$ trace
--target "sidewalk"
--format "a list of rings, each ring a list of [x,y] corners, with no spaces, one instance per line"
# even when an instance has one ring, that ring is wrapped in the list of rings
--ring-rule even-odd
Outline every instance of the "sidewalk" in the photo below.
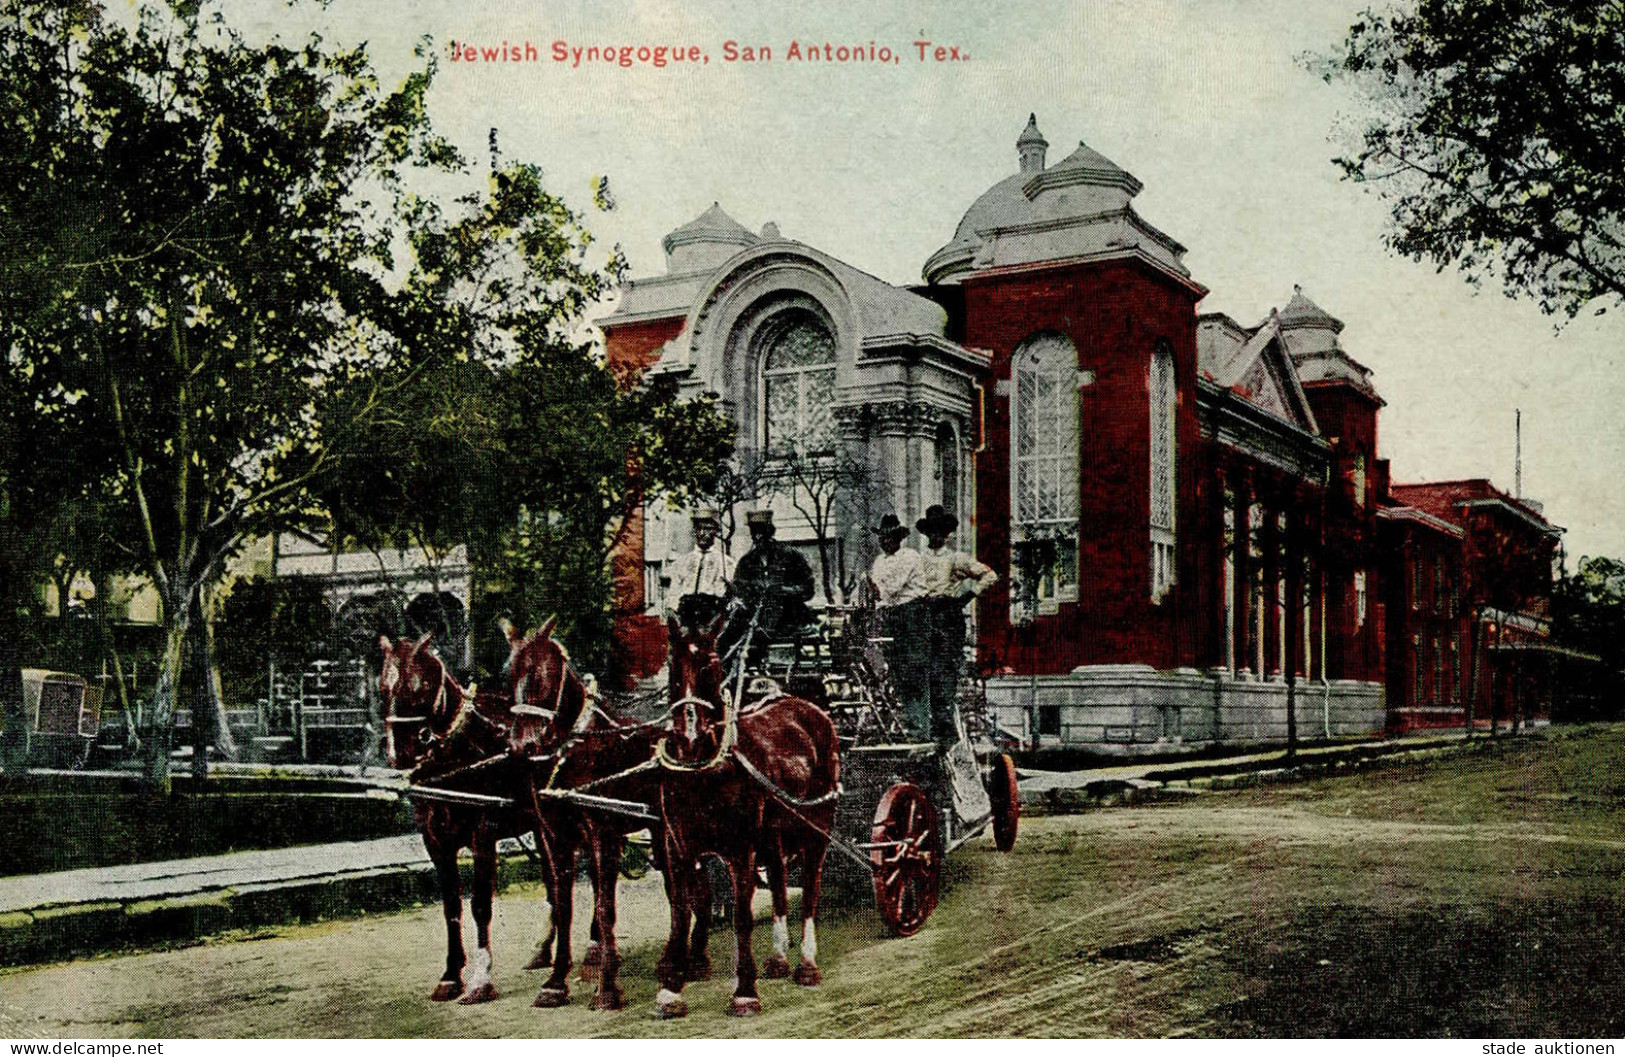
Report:
[[[415,833],[366,841],[248,852],[0,879],[0,966],[50,961],[123,947],[165,945],[223,932],[392,911],[438,899],[438,886],[420,836]],[[509,859],[499,868],[499,888],[517,880],[519,859]]]
[[[0,966],[38,963],[125,947],[164,945],[224,932],[398,910],[438,899],[437,883],[419,835],[411,834],[366,841],[248,852],[0,879]],[[1433,756],[1465,747],[1460,731],[1303,748],[1289,766],[1280,747],[1235,756],[1120,765],[1069,772],[1021,770],[1022,801],[1038,809],[1060,810],[1303,776],[1362,765],[1378,758]],[[498,885],[503,888],[517,879],[521,862],[517,848],[507,841]]]

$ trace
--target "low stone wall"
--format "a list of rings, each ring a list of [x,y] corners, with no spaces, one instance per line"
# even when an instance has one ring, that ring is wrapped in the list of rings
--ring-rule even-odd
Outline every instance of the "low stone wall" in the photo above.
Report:
[[[1236,679],[1230,672],[1202,672],[1192,669],[1157,671],[1141,664],[1080,667],[1068,675],[994,678],[987,683],[988,704],[1000,726],[1029,740],[1037,730],[1040,747],[1082,747],[1126,754],[1160,753],[1211,746],[1282,743],[1287,737],[1287,688],[1283,681]],[[1381,683],[1342,680],[1316,681],[1301,682],[1296,688],[1295,708],[1299,739],[1308,740],[1369,735],[1383,732],[1386,724],[1385,690]]]

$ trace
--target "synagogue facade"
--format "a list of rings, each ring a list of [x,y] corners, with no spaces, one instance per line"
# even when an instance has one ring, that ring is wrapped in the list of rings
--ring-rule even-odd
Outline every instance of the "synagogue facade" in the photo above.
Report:
[[[1536,654],[1549,630],[1550,565],[1559,534],[1535,506],[1479,480],[1457,487],[1392,485],[1377,443],[1381,398],[1370,373],[1343,345],[1343,325],[1298,288],[1256,325],[1198,311],[1207,290],[1183,263],[1185,248],[1135,210],[1140,181],[1084,143],[1055,162],[1034,119],[1015,142],[1014,172],[980,195],[911,288],[890,284],[768,226],[753,233],[715,204],[665,237],[666,274],[630,281],[614,313],[601,321],[610,362],[626,375],[669,374],[686,394],[713,393],[738,430],[736,506],[772,506],[784,538],[820,573],[820,605],[857,605],[876,545],[870,529],[887,512],[910,524],[935,503],[959,517],[958,545],[998,571],[1001,580],[974,607],[976,656],[1002,724],[1039,743],[1160,751],[1171,746],[1284,738],[1290,713],[1302,738],[1484,720],[1496,702],[1492,665],[1511,654],[1507,629]],[[615,555],[618,657],[629,678],[653,674],[663,659],[666,569],[689,545],[686,512],[647,509],[635,544]],[[1500,718],[1544,716],[1540,682],[1530,679]]]

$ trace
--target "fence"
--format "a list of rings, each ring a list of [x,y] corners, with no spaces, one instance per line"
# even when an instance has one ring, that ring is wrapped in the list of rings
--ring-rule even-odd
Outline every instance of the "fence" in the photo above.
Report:
[[[347,662],[316,661],[308,671],[282,672],[273,665],[267,673],[266,694],[250,707],[226,708],[227,725],[238,746],[259,756],[282,757],[290,755],[301,761],[339,763],[367,762],[376,751],[374,685],[363,661]],[[176,729],[191,729],[191,709],[179,709],[176,715]],[[177,737],[177,743],[185,745],[186,739]]]

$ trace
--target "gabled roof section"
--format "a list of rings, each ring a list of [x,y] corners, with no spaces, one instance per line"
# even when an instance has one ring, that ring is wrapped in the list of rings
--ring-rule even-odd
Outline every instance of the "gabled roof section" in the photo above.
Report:
[[[1232,392],[1269,413],[1311,433],[1318,433],[1318,427],[1281,335],[1281,329],[1274,315],[1262,325],[1250,332],[1225,315],[1214,314],[1201,316],[1198,323],[1198,368],[1203,377],[1218,387]]]

